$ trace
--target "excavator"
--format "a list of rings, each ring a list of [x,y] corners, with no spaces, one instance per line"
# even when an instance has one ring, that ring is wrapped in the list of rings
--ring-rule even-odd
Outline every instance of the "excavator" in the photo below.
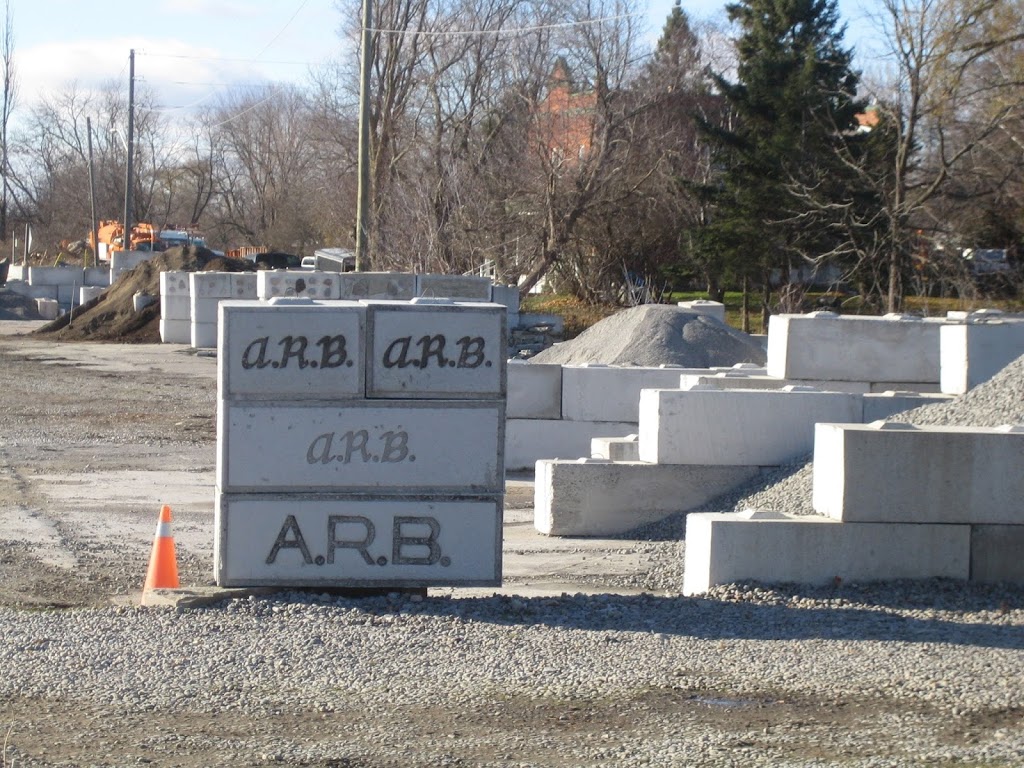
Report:
[[[205,246],[206,242],[204,237],[189,229],[159,229],[150,223],[140,222],[132,226],[128,250],[137,251],[162,251],[174,246],[189,245]],[[91,233],[88,239],[95,253],[100,260],[109,261],[111,252],[124,250],[124,228],[122,222],[115,220],[101,220],[97,231],[98,247],[94,244]]]

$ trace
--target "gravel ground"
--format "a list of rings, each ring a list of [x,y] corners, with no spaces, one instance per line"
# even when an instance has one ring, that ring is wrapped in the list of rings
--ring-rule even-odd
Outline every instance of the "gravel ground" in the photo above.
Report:
[[[171,465],[206,473],[213,455],[213,393],[208,381],[183,370],[210,362],[178,356],[125,376],[101,365],[82,366],[56,355],[26,355],[16,339],[0,342],[0,766],[228,765],[382,766],[1024,766],[1024,588],[940,581],[808,587],[729,585],[700,598],[679,597],[684,518],[646,527],[621,543],[644,554],[635,573],[615,578],[579,576],[580,591],[547,597],[398,594],[365,598],[300,592],[234,599],[191,610],[105,605],[99,598],[125,594],[136,586],[147,553],[127,535],[145,505],[103,484],[121,473]],[[807,505],[806,466],[794,465],[709,507],[721,511],[754,504],[792,512]],[[1003,418],[1023,403],[1020,362],[1015,370],[945,408],[949,419]],[[11,538],[7,526],[36,519],[39,537],[52,536],[66,544],[73,567],[39,560],[25,538]],[[186,584],[208,581],[211,559],[199,546],[180,564]],[[176,529],[200,528],[201,495],[176,518]],[[86,521],[110,520],[111,536],[83,535]],[[54,514],[53,483],[69,487],[69,501]],[[152,510],[145,510],[143,527],[152,532]]]

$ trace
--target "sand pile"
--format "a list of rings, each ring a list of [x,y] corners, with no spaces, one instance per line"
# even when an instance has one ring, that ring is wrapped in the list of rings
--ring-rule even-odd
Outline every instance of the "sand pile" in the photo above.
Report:
[[[530,363],[579,364],[587,363],[646,366],[675,365],[691,368],[726,367],[741,363],[765,364],[766,354],[760,344],[750,336],[707,316],[699,315],[679,307],[666,305],[644,305],[623,310],[595,324],[574,339],[558,344],[530,358]]]
[[[134,343],[159,343],[160,293],[160,273],[166,271],[252,271],[253,265],[240,260],[219,257],[206,248],[190,246],[173,248],[156,255],[120,276],[114,284],[95,299],[75,309],[73,316],[66,314],[35,332],[64,341],[110,341]],[[134,297],[137,292],[155,297],[157,301],[138,312],[134,311]]]

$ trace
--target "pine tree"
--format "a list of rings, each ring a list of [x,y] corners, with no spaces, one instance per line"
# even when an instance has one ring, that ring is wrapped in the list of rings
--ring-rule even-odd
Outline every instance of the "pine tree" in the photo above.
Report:
[[[705,242],[725,263],[733,264],[738,275],[766,284],[771,269],[786,270],[803,254],[830,247],[834,233],[822,218],[820,201],[811,217],[805,200],[795,190],[817,185],[825,178],[832,194],[842,196],[842,167],[837,150],[857,129],[857,116],[864,108],[855,96],[860,76],[852,70],[852,51],[845,48],[835,0],[744,0],[727,6],[730,19],[740,26],[736,83],[716,75],[716,82],[731,112],[731,127],[714,126],[705,122],[703,128],[715,149],[721,177],[714,191],[715,216]]]

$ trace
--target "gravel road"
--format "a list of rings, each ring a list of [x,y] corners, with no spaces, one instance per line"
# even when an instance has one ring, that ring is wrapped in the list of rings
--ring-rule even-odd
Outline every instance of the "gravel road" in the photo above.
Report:
[[[1024,757],[1024,588],[943,581],[808,588],[731,585],[698,599],[678,595],[684,544],[678,519],[618,540],[548,540],[530,534],[529,483],[509,484],[504,559],[512,571],[501,590],[431,590],[426,597],[396,594],[359,598],[305,592],[243,597],[192,609],[139,608],[137,598],[159,505],[173,498],[182,582],[200,586],[211,582],[215,360],[175,347],[53,344],[15,335],[0,340],[0,766],[396,766],[1022,766]],[[784,504],[787,497],[776,485],[759,496],[762,503]],[[726,510],[743,500],[740,494],[718,504]]]

